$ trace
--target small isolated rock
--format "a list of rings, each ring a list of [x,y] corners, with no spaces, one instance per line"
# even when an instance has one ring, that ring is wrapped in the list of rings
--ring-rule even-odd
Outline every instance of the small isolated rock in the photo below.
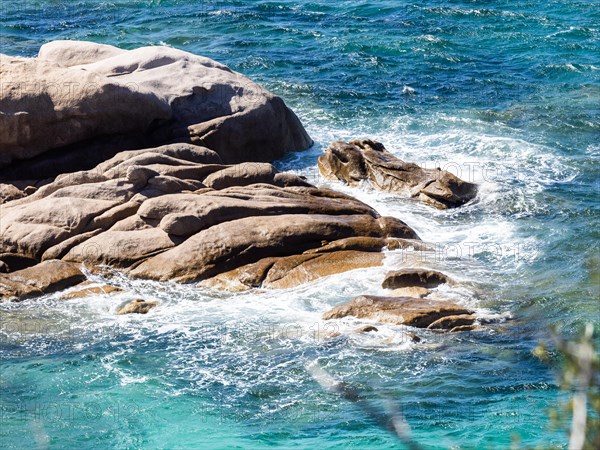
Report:
[[[154,307],[158,306],[159,302],[155,301],[146,301],[142,299],[136,299],[124,305],[118,309],[117,313],[118,315],[131,314],[145,314],[149,312]]]
[[[410,287],[434,288],[450,281],[448,277],[440,272],[431,270],[419,269],[403,269],[396,271],[388,272],[383,282],[382,287],[390,289],[394,289]]]
[[[361,319],[365,319],[398,325],[406,325],[421,328],[426,328],[440,319],[447,316],[456,316],[474,313],[472,311],[452,302],[444,301],[436,301],[406,297],[383,297],[362,295],[357,297],[345,304],[337,306],[323,315],[323,320],[335,319],[350,316]]]
[[[327,178],[341,180],[351,185],[355,185],[362,180],[368,180],[372,186],[383,191],[392,192],[407,197],[417,198],[421,201],[441,209],[456,207],[464,204],[473,199],[477,193],[477,185],[462,180],[447,171],[439,169],[425,169],[415,164],[403,161],[388,152],[381,143],[369,140],[356,140],[348,143],[340,141],[333,142],[318,159],[318,165],[321,173]]]
[[[378,331],[378,328],[372,325],[366,325],[353,330],[357,333],[361,333],[376,332]]]

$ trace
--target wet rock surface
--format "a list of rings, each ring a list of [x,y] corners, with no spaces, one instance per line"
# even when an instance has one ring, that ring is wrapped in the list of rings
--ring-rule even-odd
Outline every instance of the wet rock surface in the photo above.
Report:
[[[381,287],[391,289],[395,289],[415,287],[428,288],[434,288],[442,284],[448,283],[450,280],[447,276],[438,271],[414,268],[409,268],[396,271],[392,271],[387,273]]]
[[[123,290],[117,286],[98,284],[88,281],[86,281],[76,286],[71,290],[60,295],[60,299],[64,300],[68,300],[84,298],[95,296],[115,294],[123,292]]]
[[[273,288],[290,288],[330,275],[356,269],[381,266],[385,255],[381,253],[384,248],[396,248],[421,245],[420,241],[407,239],[372,237],[353,237],[334,241],[321,247],[308,250],[299,255],[264,258],[258,261],[218,275],[202,282],[202,286],[234,291],[241,291],[256,287]]]
[[[460,206],[475,198],[477,191],[477,185],[462,180],[451,173],[440,169],[425,169],[415,164],[405,162],[388,152],[381,143],[369,140],[357,140],[347,143],[340,141],[333,142],[319,158],[318,165],[321,173],[327,178],[340,180],[351,185],[355,185],[361,181],[368,180],[372,186],[383,191],[396,193],[405,197],[414,198],[438,208],[443,209]]]
[[[159,305],[159,302],[155,301],[146,301],[142,299],[136,299],[131,301],[120,307],[117,311],[117,315],[136,314],[146,314],[152,309]]]
[[[400,325],[406,325],[421,328],[427,328],[434,324],[437,329],[450,329],[455,327],[458,320],[457,316],[472,315],[474,311],[449,301],[439,301],[409,297],[391,297],[363,295],[355,298],[345,304],[337,306],[323,315],[323,320],[337,319],[349,316],[361,319],[367,319],[379,322]],[[450,316],[454,319],[445,322],[439,320]]]

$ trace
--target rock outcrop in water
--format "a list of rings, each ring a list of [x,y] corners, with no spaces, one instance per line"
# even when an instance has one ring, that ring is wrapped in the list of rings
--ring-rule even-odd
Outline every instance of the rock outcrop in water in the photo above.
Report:
[[[418,235],[399,219],[381,216],[367,205],[349,196],[326,189],[318,189],[295,175],[278,173],[269,163],[244,163],[225,166],[217,152],[189,144],[172,144],[155,148],[121,152],[90,170],[61,175],[29,196],[0,205],[1,261],[5,257],[8,269],[17,261],[23,264],[59,259],[71,263],[84,264],[91,268],[106,265],[124,270],[131,276],[149,279],[188,282],[204,280],[226,272],[228,280],[235,274],[237,284],[248,286],[288,287],[323,276],[356,268],[381,264],[383,247],[419,246]]]
[[[167,47],[147,47],[129,51],[89,42],[59,41],[43,45],[37,58],[0,57],[3,87],[0,97],[0,180],[11,181],[0,185],[0,267],[3,298],[23,298],[79,283],[83,275],[77,268],[81,263],[94,270],[104,265],[124,271],[132,277],[189,282],[205,280],[204,285],[238,289],[257,287],[289,287],[334,273],[382,264],[382,249],[420,245],[416,233],[399,219],[380,216],[375,210],[350,196],[314,187],[298,176],[279,172],[267,162],[288,152],[305,149],[313,143],[294,114],[276,97],[248,79],[214,61]],[[48,278],[42,271],[51,266],[61,268]],[[23,276],[32,278],[23,285]]]
[[[2,90],[0,94],[0,179],[21,178],[0,186],[0,298],[19,300],[75,286],[63,299],[118,292],[118,288],[85,284],[82,265],[95,272],[106,266],[120,270],[132,277],[164,281],[201,282],[202,286],[232,290],[256,288],[288,288],[343,271],[382,265],[384,249],[425,248],[414,231],[398,218],[381,217],[375,210],[351,196],[313,186],[297,175],[278,172],[268,161],[289,152],[303,149],[313,144],[295,115],[277,98],[243,76],[214,61],[165,47],[150,47],[129,51],[93,43],[59,41],[43,46],[37,59],[1,57]],[[445,172],[425,170],[392,157],[380,144],[370,141],[355,141],[349,144],[335,142],[318,161],[323,173],[353,183],[366,179],[383,189],[408,193],[441,208],[460,205],[474,197],[477,188]],[[450,302],[436,302],[428,297],[429,289],[450,280],[439,272],[408,269],[389,273],[383,287],[394,288],[389,297],[362,296],[325,314],[325,318],[351,316],[436,329],[465,330],[475,322],[471,311]],[[123,305],[118,314],[146,313],[158,303],[140,300]],[[69,85],[68,96],[62,89]]]
[[[456,332],[471,331],[479,329],[474,311],[451,301],[437,299],[430,295],[430,289],[450,281],[449,277],[440,272],[423,269],[411,268],[388,272],[381,287],[393,290],[386,296],[361,295],[344,304],[335,307],[324,314],[322,318],[326,320],[338,319],[350,316],[360,319],[365,319],[378,322],[444,331]]]
[[[242,75],[213,60],[164,46],[144,47],[129,51],[90,42],[54,41],[41,47],[37,58],[20,58],[0,55],[0,76],[2,83],[0,94],[0,169],[0,179],[36,179],[53,177],[60,173],[90,168],[118,152],[126,149],[151,147],[168,143],[185,142],[208,147],[218,153],[224,162],[269,161],[280,157],[287,152],[303,150],[312,145],[312,141],[293,112],[277,97]],[[12,195],[2,188],[2,197]]]
[[[411,326],[419,328],[442,329],[453,331],[457,326],[472,325],[475,320],[472,310],[460,306],[452,302],[439,301],[406,297],[387,297],[363,295],[355,298],[349,302],[334,308],[323,315],[324,320],[334,319],[351,316],[361,319],[367,319],[379,322]]]
[[[146,314],[152,309],[156,307],[159,303],[155,301],[146,301],[142,299],[136,299],[129,302],[124,305],[117,310],[117,315],[134,314]]]
[[[448,277],[440,272],[431,270],[412,268],[388,272],[382,284],[384,288],[392,289],[411,288],[434,288],[450,281]]]
[[[327,178],[341,180],[351,185],[355,185],[362,180],[368,180],[375,188],[389,192],[397,193],[406,197],[417,198],[421,201],[441,209],[451,208],[463,205],[474,198],[477,192],[477,186],[473,184],[460,179],[449,172],[438,169],[424,169],[415,164],[405,162],[397,158],[387,151],[383,144],[369,140],[356,140],[349,143],[339,141],[333,142],[319,158],[318,165],[321,173]]]

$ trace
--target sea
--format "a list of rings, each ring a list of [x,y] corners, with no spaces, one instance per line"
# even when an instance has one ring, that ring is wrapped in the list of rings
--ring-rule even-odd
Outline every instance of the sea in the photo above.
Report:
[[[131,280],[119,274],[107,281],[127,289],[119,295],[61,301],[57,293],[21,303],[0,303],[0,449],[386,449],[407,447],[373,418],[373,412],[405,424],[413,442],[426,449],[568,448],[568,415],[555,423],[550,418],[570,397],[558,384],[559,359],[541,360],[533,354],[540,343],[551,349],[554,334],[574,340],[587,322],[600,332],[600,2],[596,0],[430,0],[426,1],[162,0],[1,0],[0,5],[0,54],[34,57],[43,43],[58,39],[88,40],[126,48],[161,44],[210,57],[251,78],[278,95],[295,111],[315,142],[314,147],[275,162],[276,167],[306,176],[311,183],[354,195],[381,213],[405,220],[435,251],[419,255],[418,266],[444,271],[457,282],[437,289],[435,294],[474,309],[485,327],[479,332],[444,334],[380,324],[376,333],[357,334],[351,330],[370,322],[347,318],[324,323],[322,313],[361,294],[384,295],[381,283],[386,271],[401,267],[412,254],[388,250],[384,267],[355,270],[286,290],[253,290],[232,295],[189,285]],[[440,167],[480,186],[477,199],[457,209],[443,210],[375,190],[367,184],[352,187],[321,177],[316,160],[331,141],[360,138],[379,140],[397,157],[430,168]],[[147,315],[116,316],[116,307],[133,297],[161,302]],[[364,399],[358,402],[329,389],[313,376],[317,367]],[[417,344],[406,336],[410,331],[422,338]]]

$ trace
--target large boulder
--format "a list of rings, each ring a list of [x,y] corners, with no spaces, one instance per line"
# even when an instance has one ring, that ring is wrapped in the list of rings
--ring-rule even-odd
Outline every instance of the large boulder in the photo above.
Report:
[[[349,143],[338,141],[332,143],[318,159],[318,165],[321,173],[327,178],[341,180],[351,185],[355,185],[362,180],[368,180],[375,188],[389,192],[397,193],[406,197],[417,198],[421,201],[441,209],[456,207],[464,204],[473,199],[477,193],[477,185],[464,181],[455,176],[451,173],[440,169],[424,169],[415,164],[405,162],[397,158],[386,150],[383,144],[369,140],[357,140]]]
[[[14,164],[0,175],[14,179],[28,173],[34,177],[56,176],[56,171],[90,167],[120,150],[178,142],[194,143],[214,149],[225,162],[266,161],[275,159],[288,152],[306,149],[313,143],[294,113],[277,97],[242,75],[213,60],[165,46],[145,47],[127,51],[106,45],[73,41],[55,41],[41,47],[37,58],[20,58],[0,55],[0,72],[2,80],[0,95],[0,167],[44,154],[43,163],[33,159],[31,164]],[[53,149],[61,149],[60,153],[45,153]]]

